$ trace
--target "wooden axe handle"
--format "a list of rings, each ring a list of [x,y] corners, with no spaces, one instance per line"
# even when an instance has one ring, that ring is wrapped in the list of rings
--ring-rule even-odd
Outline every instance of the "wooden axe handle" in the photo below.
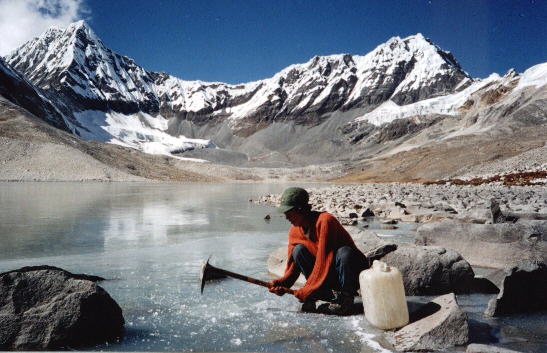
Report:
[[[215,272],[234,278],[262,286],[267,288],[271,288],[270,287],[269,283],[264,281],[247,276],[236,273],[215,267],[211,266],[211,267]],[[294,291],[291,289],[287,289],[287,293],[294,295]]]

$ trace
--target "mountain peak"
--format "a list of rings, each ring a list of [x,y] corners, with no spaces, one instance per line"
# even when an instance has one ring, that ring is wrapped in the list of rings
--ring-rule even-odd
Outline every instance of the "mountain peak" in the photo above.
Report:
[[[401,40],[406,41],[413,41],[411,40],[417,41],[421,41],[426,42],[430,44],[432,44],[431,40],[430,39],[425,37],[422,33],[418,32],[418,33],[406,37]]]
[[[76,21],[68,25],[67,30],[72,29],[85,28],[89,28],[85,20],[78,20],[80,21]]]
[[[72,33],[81,35],[86,37],[92,40],[98,41],[99,39],[91,28],[84,20],[80,20],[72,23],[66,28],[65,32],[73,34]]]

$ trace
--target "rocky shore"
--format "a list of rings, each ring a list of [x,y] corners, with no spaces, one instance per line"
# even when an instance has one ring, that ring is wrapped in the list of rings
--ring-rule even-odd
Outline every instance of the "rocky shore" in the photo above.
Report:
[[[415,183],[400,183],[378,184],[352,184],[330,185],[324,187],[308,188],[312,209],[329,212],[346,222],[354,223],[358,218],[372,216],[407,222],[427,223],[444,220],[454,220],[460,222],[484,224],[494,223],[492,211],[492,200],[498,203],[501,213],[509,213],[547,215],[547,188],[541,185],[533,186],[510,186],[490,184],[477,186],[469,185],[426,185]],[[275,205],[279,202],[280,195],[270,194],[253,201],[259,203]]]
[[[401,270],[406,296],[444,295],[433,299],[419,310],[425,313],[401,329],[386,333],[386,337],[397,351],[445,350],[468,344],[468,351],[501,352],[505,348],[476,344],[477,330],[485,330],[468,320],[467,314],[459,306],[454,294],[480,293],[494,295],[483,309],[485,317],[533,314],[545,311],[547,265],[547,188],[539,185],[518,187],[503,185],[450,185],[397,184],[385,184],[332,185],[308,189],[313,209],[331,212],[343,221],[357,245],[369,259],[379,259]],[[365,229],[373,218],[395,228],[399,222],[419,222],[414,243],[392,243]],[[268,271],[275,275],[282,275],[287,258],[287,250],[285,246],[273,252],[268,260]],[[252,202],[276,205],[279,201],[279,195],[270,194]],[[485,275],[476,275],[475,269],[487,270]],[[499,343],[494,339],[487,343]],[[298,283],[305,283],[302,277]]]

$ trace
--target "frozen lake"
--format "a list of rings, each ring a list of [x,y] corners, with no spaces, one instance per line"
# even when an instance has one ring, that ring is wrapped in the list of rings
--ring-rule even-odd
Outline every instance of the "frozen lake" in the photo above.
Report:
[[[231,279],[209,282],[200,296],[198,283],[199,269],[210,254],[213,265],[265,280],[272,279],[266,269],[266,260],[271,251],[285,244],[289,223],[271,207],[250,203],[248,199],[256,199],[267,193],[279,193],[289,185],[248,183],[221,184],[79,183],[0,183],[0,272],[32,265],[54,265],[73,272],[97,275],[110,279],[101,284],[121,306],[126,320],[125,336],[118,342],[88,348],[92,350],[125,351],[235,351],[290,352],[388,352],[380,330],[370,327],[364,316],[339,317],[298,313],[300,303],[292,296],[277,297],[261,287]],[[510,348],[536,352],[547,351],[547,314],[514,317],[502,319],[484,319],[482,314],[491,295],[458,295],[459,304],[468,314],[473,331],[471,339],[475,342],[493,341]],[[399,224],[397,230],[378,230],[382,224],[372,222],[369,227],[383,236],[399,242],[410,242],[415,225]],[[408,300],[426,302],[431,298],[415,297]],[[263,218],[268,214],[272,216],[268,223]],[[464,346],[454,351],[465,351]]]
[[[271,207],[256,205],[248,201],[267,193],[280,192],[288,185],[240,184],[145,184],[123,183],[0,183],[0,272],[25,266],[46,264],[60,267],[72,272],[92,274],[112,279],[101,284],[121,306],[126,320],[126,334],[121,342],[91,348],[105,350],[179,351],[225,351],[380,352],[384,351],[374,338],[381,333],[370,327],[362,316],[338,317],[298,313],[300,305],[293,296],[277,297],[261,287],[230,279],[208,283],[202,296],[199,291],[198,278],[200,266],[210,254],[213,265],[266,280],[272,279],[266,270],[266,260],[271,251],[285,244],[289,223]],[[270,222],[263,220],[266,214],[273,216]]]

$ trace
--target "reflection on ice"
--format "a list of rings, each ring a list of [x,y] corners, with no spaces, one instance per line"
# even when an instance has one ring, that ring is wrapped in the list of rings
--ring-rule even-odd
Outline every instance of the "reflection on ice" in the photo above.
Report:
[[[126,209],[128,208],[116,209],[110,213],[107,226],[104,229],[103,235],[105,243],[105,248],[109,249],[112,244],[118,245],[122,242],[137,240],[141,237],[152,238],[155,245],[168,240],[169,236],[178,236],[183,235],[183,226],[200,226],[207,225],[209,221],[205,213],[199,213],[191,209],[180,207],[175,204],[168,204],[151,203],[145,204],[140,208]],[[144,241],[149,242],[150,238]]]

